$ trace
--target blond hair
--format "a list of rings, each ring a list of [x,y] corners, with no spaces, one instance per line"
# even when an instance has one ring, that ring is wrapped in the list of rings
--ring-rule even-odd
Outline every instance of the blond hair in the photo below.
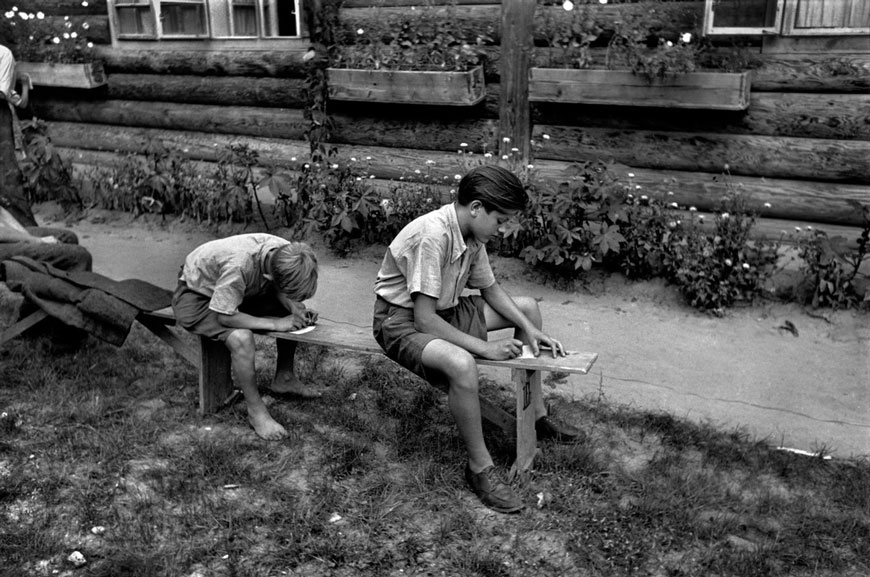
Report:
[[[317,257],[313,251],[307,244],[299,242],[293,242],[276,249],[271,258],[270,267],[274,282],[280,292],[293,300],[302,301],[310,298],[316,293],[318,278],[318,270]]]

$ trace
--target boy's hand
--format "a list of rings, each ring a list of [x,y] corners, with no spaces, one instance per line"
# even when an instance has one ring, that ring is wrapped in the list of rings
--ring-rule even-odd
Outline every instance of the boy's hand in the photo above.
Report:
[[[316,324],[318,320],[319,316],[317,312],[307,308],[304,312],[303,317],[306,323],[306,326],[311,326]]]
[[[566,356],[567,354],[560,342],[539,331],[534,334],[530,335],[530,345],[533,354],[536,358],[541,354],[542,350],[549,350],[553,358],[560,356]]]
[[[289,332],[301,329],[306,327],[304,318],[296,315],[291,315],[279,318],[275,320],[275,332]]]
[[[519,357],[522,353],[523,342],[519,340],[510,338],[493,341],[487,341],[485,352],[482,357],[492,360],[507,360]]]

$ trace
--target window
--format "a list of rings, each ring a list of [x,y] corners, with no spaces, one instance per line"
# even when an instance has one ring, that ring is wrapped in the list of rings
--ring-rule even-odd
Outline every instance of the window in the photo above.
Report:
[[[801,36],[824,35],[855,35],[870,34],[870,0],[705,0],[704,33],[710,35],[764,35]]]
[[[228,40],[237,39],[300,38],[299,0],[109,0],[113,36],[116,40],[167,39],[215,39]]]

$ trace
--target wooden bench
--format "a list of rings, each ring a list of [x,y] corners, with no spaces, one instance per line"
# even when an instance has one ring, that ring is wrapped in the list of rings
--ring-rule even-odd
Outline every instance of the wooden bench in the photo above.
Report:
[[[506,361],[477,360],[478,364],[511,369],[512,380],[515,386],[516,404],[516,418],[484,398],[480,399],[482,417],[516,438],[516,460],[511,469],[511,477],[527,472],[531,466],[536,452],[536,442],[534,404],[536,399],[532,396],[541,392],[541,377],[543,372],[556,372],[587,374],[597,357],[597,353],[572,352],[566,357],[553,358],[545,353],[536,358],[519,358]],[[171,327],[176,321],[169,308],[151,313],[140,313],[137,320],[197,368],[199,372],[200,412],[206,414],[214,412],[227,403],[235,394],[231,376],[229,352],[223,343],[200,337],[198,349],[179,337]],[[300,334],[269,332],[257,333],[277,338],[368,354],[384,354],[370,330],[347,324],[321,320],[312,331]]]

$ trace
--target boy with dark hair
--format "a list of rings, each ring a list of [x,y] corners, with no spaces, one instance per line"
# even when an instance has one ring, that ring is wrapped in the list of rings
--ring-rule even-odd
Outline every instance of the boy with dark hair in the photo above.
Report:
[[[225,343],[230,352],[232,372],[236,384],[244,394],[250,423],[259,436],[268,440],[278,440],[287,436],[287,430],[272,418],[257,389],[255,378],[255,343],[253,331],[294,331],[316,323],[317,314],[301,303],[313,296],[317,290],[318,270],[316,256],[308,245],[267,234],[256,233],[239,235],[208,242],[198,247],[186,257],[172,303],[178,324],[192,333]],[[275,376],[271,386],[273,392],[314,399],[320,395],[305,390],[294,373],[295,342],[277,338],[277,360]]]
[[[373,334],[387,356],[430,382],[447,384],[448,404],[469,454],[464,476],[470,487],[486,506],[500,512],[514,512],[523,508],[522,502],[496,470],[483,438],[478,389],[478,372],[474,356],[503,361],[519,356],[525,343],[537,357],[543,344],[549,347],[554,356],[566,354],[560,342],[542,332],[541,314],[535,299],[527,297],[511,298],[495,280],[484,245],[507,222],[527,206],[528,198],[520,180],[508,170],[491,165],[471,169],[460,182],[457,201],[416,219],[400,231],[386,252],[375,285],[376,301],[374,309]],[[536,431],[540,437],[570,443],[579,437],[580,431],[549,418],[541,396],[537,394]],[[515,327],[514,338],[487,341],[487,331]],[[479,289],[480,296],[461,296],[464,288]]]

